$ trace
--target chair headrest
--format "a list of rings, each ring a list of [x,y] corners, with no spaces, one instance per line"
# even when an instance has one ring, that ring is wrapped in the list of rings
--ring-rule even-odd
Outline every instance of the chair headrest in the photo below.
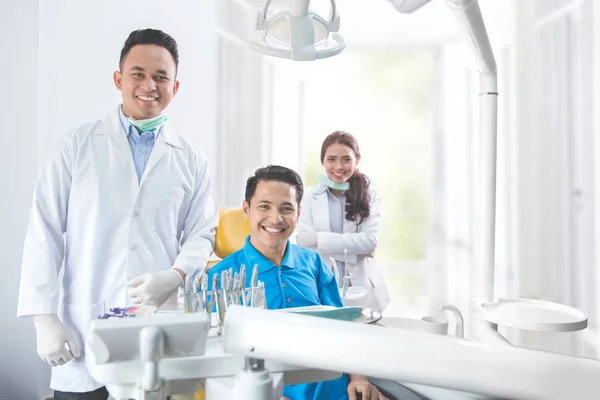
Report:
[[[246,237],[250,234],[250,225],[242,208],[226,208],[219,211],[219,220],[215,235],[215,254],[222,259],[243,247],[245,242]]]

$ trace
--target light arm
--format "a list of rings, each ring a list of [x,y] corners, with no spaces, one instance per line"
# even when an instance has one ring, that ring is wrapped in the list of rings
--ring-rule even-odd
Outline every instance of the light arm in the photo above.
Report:
[[[470,48],[480,73],[479,108],[479,160],[478,183],[476,201],[476,215],[477,227],[475,249],[476,247],[476,279],[472,281],[474,286],[472,291],[483,301],[494,301],[495,223],[495,218],[497,134],[497,84],[496,63],[483,18],[477,0],[446,0],[447,5],[451,8],[462,31],[468,37],[467,44]]]
[[[496,63],[485,25],[477,0],[446,0],[447,5],[452,10],[460,28],[469,39],[467,43],[476,61],[478,69],[482,75],[496,75]]]
[[[475,58],[478,69],[483,75],[495,75],[496,71],[496,64],[491,45],[479,6],[477,0],[446,0],[446,4],[452,10],[460,28],[464,35],[469,38],[467,44]],[[397,11],[401,13],[412,13],[431,1],[432,0],[388,0]]]
[[[476,268],[477,278],[473,280],[474,294],[483,301],[494,301],[495,222],[496,170],[497,136],[497,81],[496,64],[492,48],[481,12],[477,0],[446,0],[446,3],[453,13],[463,34],[468,37],[467,44],[474,56],[477,67],[480,73],[480,116],[479,120],[480,128],[480,133],[479,169],[476,208],[477,231],[476,238]],[[409,13],[418,9],[431,0],[389,0],[397,11],[404,13]]]

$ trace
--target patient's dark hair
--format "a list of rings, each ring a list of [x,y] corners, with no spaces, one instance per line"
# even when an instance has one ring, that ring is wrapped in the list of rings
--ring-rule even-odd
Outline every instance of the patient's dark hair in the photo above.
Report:
[[[119,67],[122,72],[122,66],[127,55],[134,46],[148,44],[160,46],[168,50],[174,59],[177,73],[179,62],[178,43],[169,35],[161,30],[151,29],[143,29],[131,32],[125,42],[120,54]]]
[[[300,175],[290,168],[276,165],[268,165],[270,166],[263,167],[256,170],[253,175],[249,177],[246,183],[245,199],[249,204],[252,197],[254,196],[258,182],[263,181],[277,181],[289,184],[295,187],[296,191],[296,197],[298,205],[300,204],[303,196],[303,183]]]

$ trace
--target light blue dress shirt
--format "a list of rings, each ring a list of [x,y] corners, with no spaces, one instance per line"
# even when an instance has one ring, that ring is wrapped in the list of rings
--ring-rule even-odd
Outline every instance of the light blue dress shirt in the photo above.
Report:
[[[157,138],[161,128],[158,128],[153,131],[139,133],[135,126],[132,124],[122,111],[122,107],[119,107],[119,112],[120,120],[124,130],[127,135],[128,140],[132,154],[138,179],[138,184],[140,183],[145,169],[148,163],[156,138]]]
[[[246,282],[246,287],[250,286],[252,268],[258,264],[258,280],[264,282],[267,309],[277,309],[319,305],[328,305],[338,307],[343,305],[334,276],[315,251],[292,244],[288,241],[284,258],[280,267],[275,265],[261,254],[250,242],[249,235],[243,248],[227,257],[208,271],[208,283],[210,292],[213,274],[232,268],[233,273],[238,273],[242,264],[247,267]],[[288,385],[284,386],[284,396],[294,400],[348,400],[347,390],[348,378],[343,374],[340,378],[333,380],[308,384]]]

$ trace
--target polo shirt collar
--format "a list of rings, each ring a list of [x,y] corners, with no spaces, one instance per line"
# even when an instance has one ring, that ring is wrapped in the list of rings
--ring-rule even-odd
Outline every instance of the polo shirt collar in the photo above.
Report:
[[[246,265],[247,271],[252,271],[254,265],[258,265],[259,273],[265,272],[274,268],[279,267],[271,262],[254,247],[250,241],[250,235],[248,235],[243,249],[245,258],[249,265]],[[286,246],[286,251],[281,266],[289,268],[297,268],[295,255],[290,241],[288,239]]]

